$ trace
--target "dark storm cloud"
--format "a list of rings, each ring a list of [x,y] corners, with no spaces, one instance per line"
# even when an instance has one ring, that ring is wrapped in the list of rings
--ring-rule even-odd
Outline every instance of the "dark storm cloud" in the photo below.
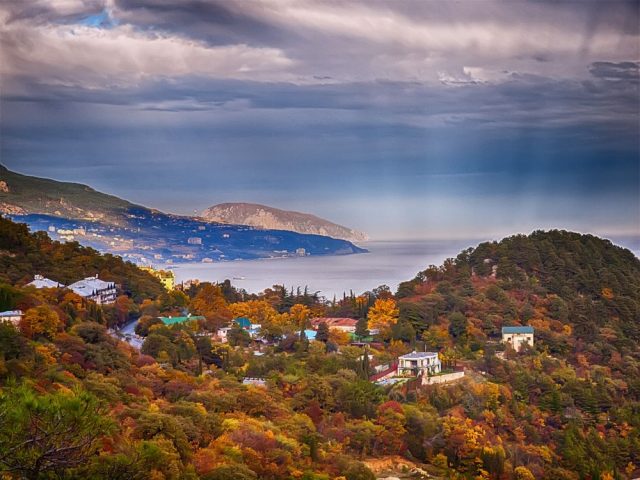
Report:
[[[283,43],[288,39],[278,29],[256,17],[246,14],[236,2],[230,1],[219,1],[185,0],[180,2],[170,1],[140,0],[115,0],[115,6],[123,20],[134,23],[141,28],[179,32],[190,37],[216,44],[223,43],[246,43],[250,44]]]
[[[363,219],[362,211],[377,208],[381,220],[401,232],[446,229],[456,220],[472,231],[484,221],[488,227],[561,224],[586,229],[590,225],[627,231],[640,228],[638,157],[638,2],[467,1],[297,1],[43,0],[0,3],[2,92],[0,150],[3,162],[20,171],[82,181],[149,205],[184,212],[223,200],[257,200],[290,208],[292,201],[308,203],[320,214],[373,230],[380,222]],[[157,188],[170,188],[177,197],[158,199]],[[411,218],[401,219],[396,212],[413,212]]]
[[[640,63],[636,62],[621,62],[617,63],[611,62],[595,62],[591,65],[590,72],[594,77],[609,80],[624,80],[636,85],[639,83],[640,77]]]

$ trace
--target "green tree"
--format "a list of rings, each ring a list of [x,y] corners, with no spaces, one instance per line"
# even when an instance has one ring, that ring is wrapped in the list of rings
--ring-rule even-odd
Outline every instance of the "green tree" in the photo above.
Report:
[[[113,425],[104,415],[104,409],[94,396],[84,391],[47,393],[43,394],[34,392],[29,386],[22,385],[7,388],[0,395],[0,470],[31,479],[36,479],[47,472],[61,475],[67,470],[83,464],[96,453],[100,438],[110,432]]]
[[[175,362],[177,355],[176,348],[169,338],[163,335],[152,333],[145,340],[140,351],[144,354],[149,355],[157,359],[159,358],[161,352],[164,352],[170,358],[172,362]]]
[[[448,318],[449,320],[449,332],[454,339],[464,339],[467,334],[467,325],[468,323],[466,318],[463,313],[457,312],[451,313]]]
[[[358,320],[356,324],[355,333],[356,337],[360,338],[361,339],[367,337],[370,333],[368,329],[368,322],[366,318],[367,317],[363,317]]]
[[[225,465],[214,468],[213,470],[199,477],[203,480],[255,480],[258,478],[255,472],[254,472],[246,466],[242,464],[236,464],[232,465]]]
[[[329,337],[329,330],[328,326],[326,322],[321,322],[318,326],[318,327],[315,340],[320,341],[325,343],[328,341]]]

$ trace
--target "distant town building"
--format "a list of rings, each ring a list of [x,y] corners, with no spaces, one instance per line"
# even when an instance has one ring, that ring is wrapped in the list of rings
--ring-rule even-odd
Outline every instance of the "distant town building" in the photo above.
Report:
[[[225,233],[221,236],[226,239],[230,238],[230,234],[229,233]]]
[[[520,351],[525,343],[533,347],[534,343],[534,328],[530,326],[507,326],[502,328],[502,342],[509,345],[516,351]]]
[[[158,317],[163,323],[168,326],[176,324],[183,323],[188,321],[192,321],[205,320],[205,316],[194,316],[189,314],[188,316],[164,317],[162,316]]]
[[[60,283],[50,279],[43,277],[42,275],[36,274],[33,281],[26,285],[28,286],[32,286],[38,289],[43,288],[61,288],[65,286]]]
[[[202,245],[202,238],[200,237],[190,237],[187,239],[187,243],[191,245]]]
[[[23,312],[20,310],[14,310],[8,311],[0,312],[0,321],[11,322],[16,328],[19,324],[23,316]]]
[[[304,248],[297,248],[295,252],[297,256],[306,256],[306,249]]]
[[[433,375],[441,372],[441,362],[436,352],[417,352],[415,351],[408,354],[400,356],[398,359],[398,375]]]
[[[69,285],[68,288],[83,297],[96,302],[98,304],[110,304],[115,302],[117,294],[116,285],[112,282],[107,282],[99,279],[97,275],[94,277],[89,277]]]
[[[201,263],[213,263],[214,261],[213,259],[209,257],[204,257],[206,258],[202,258]]]
[[[312,327],[317,330],[318,326],[322,323],[326,323],[329,329],[340,330],[349,333],[355,333],[356,328],[357,320],[350,318],[337,318],[320,317],[316,318],[312,318],[310,322]]]
[[[169,270],[157,270],[149,266],[145,267],[139,267],[143,270],[151,274],[158,279],[162,283],[166,290],[171,291],[175,288],[175,275],[173,271]]]

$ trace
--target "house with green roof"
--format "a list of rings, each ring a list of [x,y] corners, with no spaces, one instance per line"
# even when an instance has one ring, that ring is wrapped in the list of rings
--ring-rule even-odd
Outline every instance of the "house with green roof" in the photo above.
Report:
[[[188,315],[188,316],[164,317],[162,316],[158,317],[163,323],[165,325],[169,326],[190,321],[206,320],[204,316],[196,316]]]
[[[506,326],[502,328],[502,340],[506,345],[510,345],[515,351],[520,351],[525,343],[532,347],[534,346],[534,328],[530,326]]]
[[[251,329],[253,324],[252,323],[247,317],[239,317],[234,320],[234,321],[239,327],[243,329],[249,330]]]

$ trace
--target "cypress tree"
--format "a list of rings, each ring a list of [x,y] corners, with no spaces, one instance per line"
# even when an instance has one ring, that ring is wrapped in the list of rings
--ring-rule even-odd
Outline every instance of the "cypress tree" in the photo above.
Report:
[[[316,340],[319,341],[323,342],[327,342],[329,338],[329,330],[328,326],[326,322],[321,322],[318,327],[316,335]]]

